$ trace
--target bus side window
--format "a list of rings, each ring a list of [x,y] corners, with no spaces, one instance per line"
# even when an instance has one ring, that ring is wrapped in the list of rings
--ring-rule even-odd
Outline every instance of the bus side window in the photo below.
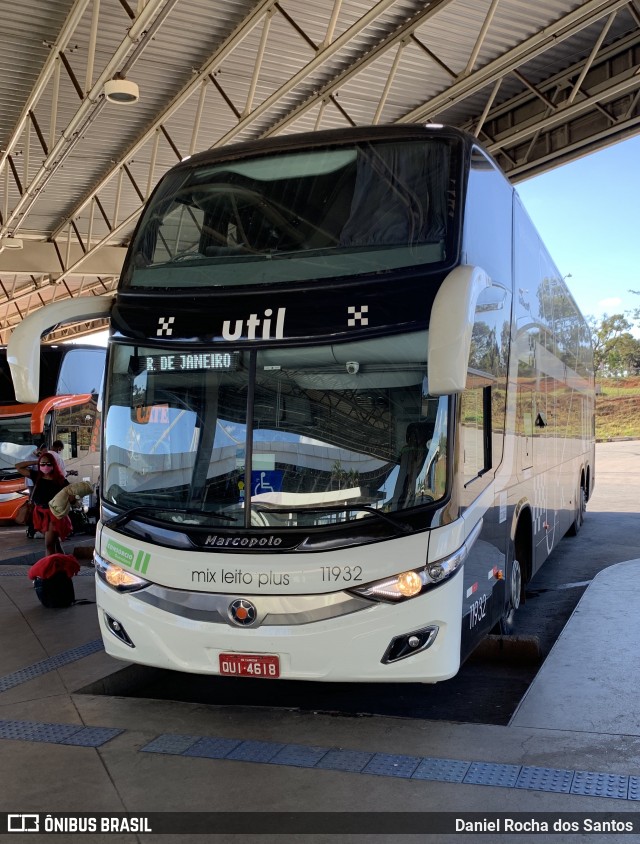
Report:
[[[492,451],[491,397],[492,389],[483,376],[469,373],[466,390],[461,394],[460,405],[461,434],[463,445],[463,483],[465,487],[476,479],[480,478],[493,468]]]
[[[474,148],[471,158],[466,202],[464,216],[463,251],[463,263],[479,266],[496,282],[510,289],[512,274],[512,240],[513,188],[481,150]]]
[[[505,425],[506,377],[511,296],[505,288],[494,284],[482,292],[477,302],[471,341],[466,388],[460,396],[459,428],[462,445],[463,487],[469,491],[463,497],[464,503],[469,503],[489,482],[502,458]]]

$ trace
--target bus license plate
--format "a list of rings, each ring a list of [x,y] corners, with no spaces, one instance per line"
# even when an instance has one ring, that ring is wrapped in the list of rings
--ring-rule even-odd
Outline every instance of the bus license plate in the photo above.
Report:
[[[244,676],[273,679],[280,676],[279,656],[273,655],[260,655],[220,653],[219,658],[219,669],[221,675],[230,676]]]

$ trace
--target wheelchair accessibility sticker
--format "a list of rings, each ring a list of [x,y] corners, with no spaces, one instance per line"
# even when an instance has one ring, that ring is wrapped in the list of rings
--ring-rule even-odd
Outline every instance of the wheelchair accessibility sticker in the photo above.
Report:
[[[255,470],[251,472],[251,486],[252,496],[257,496],[261,494],[280,492],[282,491],[283,474],[283,470]]]

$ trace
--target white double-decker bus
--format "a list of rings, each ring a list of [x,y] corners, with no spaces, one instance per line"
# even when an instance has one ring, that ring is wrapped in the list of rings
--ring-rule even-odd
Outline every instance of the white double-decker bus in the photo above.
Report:
[[[594,380],[589,330],[512,187],[473,137],[447,127],[398,125],[281,137],[213,150],[184,160],[162,177],[134,233],[115,300],[60,302],[24,321],[11,338],[9,355],[24,402],[33,386],[39,336],[51,324],[110,313],[111,328],[103,414],[101,516],[96,539],[97,607],[107,653],[124,660],[186,672],[326,681],[434,682],[450,678],[487,631],[511,625],[525,586],[566,532],[579,530],[594,481]]]

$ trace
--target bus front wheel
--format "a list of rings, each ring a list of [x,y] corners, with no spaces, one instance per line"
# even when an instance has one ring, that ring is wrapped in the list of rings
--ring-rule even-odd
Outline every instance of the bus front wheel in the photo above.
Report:
[[[499,627],[500,634],[505,635],[512,635],[515,621],[515,615],[520,605],[522,590],[522,574],[520,564],[515,557],[512,562],[507,587],[508,592],[505,613],[500,620]]]

